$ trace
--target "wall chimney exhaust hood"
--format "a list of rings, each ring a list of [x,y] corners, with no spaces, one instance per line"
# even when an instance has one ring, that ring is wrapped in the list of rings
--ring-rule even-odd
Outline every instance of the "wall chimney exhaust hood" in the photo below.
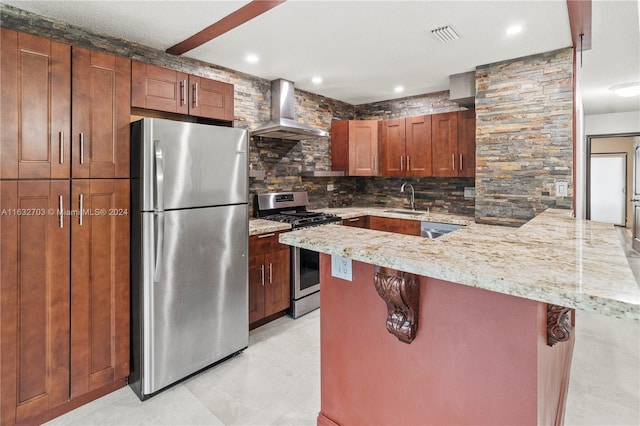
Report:
[[[259,126],[251,132],[251,136],[298,141],[320,137],[328,137],[328,132],[308,125],[295,120],[295,116],[294,83],[283,79],[279,79],[271,81],[271,120]]]
[[[471,71],[465,73],[450,75],[449,78],[450,83],[449,100],[455,102],[464,107],[473,108],[475,105],[476,88],[475,83],[475,71]]]

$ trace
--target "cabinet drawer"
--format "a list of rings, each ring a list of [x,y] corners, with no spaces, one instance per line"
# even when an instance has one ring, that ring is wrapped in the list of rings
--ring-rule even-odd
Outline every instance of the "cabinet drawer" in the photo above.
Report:
[[[288,249],[290,247],[288,245],[280,244],[278,241],[279,235],[282,232],[274,232],[258,235],[250,236],[249,241],[249,248],[250,256],[253,256],[275,251],[280,250]]]
[[[362,228],[368,228],[369,226],[369,217],[367,216],[360,216],[360,217],[345,219],[342,221],[342,225],[346,226]]]

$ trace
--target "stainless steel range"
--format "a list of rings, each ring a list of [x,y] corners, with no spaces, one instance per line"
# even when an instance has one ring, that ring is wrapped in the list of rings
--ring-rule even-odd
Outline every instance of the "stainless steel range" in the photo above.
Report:
[[[297,229],[331,223],[340,222],[341,218],[332,214],[320,212],[307,211],[308,201],[307,192],[286,192],[278,193],[257,194],[254,210],[254,215],[259,218],[292,224],[292,229]],[[320,304],[320,293],[319,253],[312,251],[292,246],[291,251],[291,307],[287,313],[296,318],[318,308]]]

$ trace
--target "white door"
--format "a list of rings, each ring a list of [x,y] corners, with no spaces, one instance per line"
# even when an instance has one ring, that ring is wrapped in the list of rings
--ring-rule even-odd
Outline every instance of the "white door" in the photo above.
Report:
[[[640,137],[636,137],[634,140],[634,157],[633,166],[634,180],[633,178],[634,185],[632,203],[633,201],[633,239],[632,246],[635,251],[640,251]]]
[[[590,169],[591,174],[590,185],[590,219],[596,221],[604,222],[622,226],[626,226],[626,171],[627,153],[616,153],[614,154],[592,154]]]

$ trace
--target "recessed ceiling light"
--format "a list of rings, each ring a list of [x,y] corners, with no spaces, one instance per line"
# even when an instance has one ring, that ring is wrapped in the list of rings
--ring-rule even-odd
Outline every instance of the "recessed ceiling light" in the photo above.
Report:
[[[394,92],[399,93],[403,92],[404,91],[404,87],[402,86],[397,86],[394,88]]]
[[[259,61],[259,57],[257,55],[253,54],[248,54],[245,58],[246,62],[251,63],[256,63]]]
[[[519,33],[523,30],[523,27],[520,25],[515,25],[508,28],[507,27],[506,33],[509,35],[513,35]]]
[[[635,82],[633,83],[629,83],[614,85],[609,89],[621,97],[630,97],[640,95],[640,82]]]
[[[323,83],[322,82],[322,78],[318,76],[316,76],[312,78],[312,83],[317,84]]]

